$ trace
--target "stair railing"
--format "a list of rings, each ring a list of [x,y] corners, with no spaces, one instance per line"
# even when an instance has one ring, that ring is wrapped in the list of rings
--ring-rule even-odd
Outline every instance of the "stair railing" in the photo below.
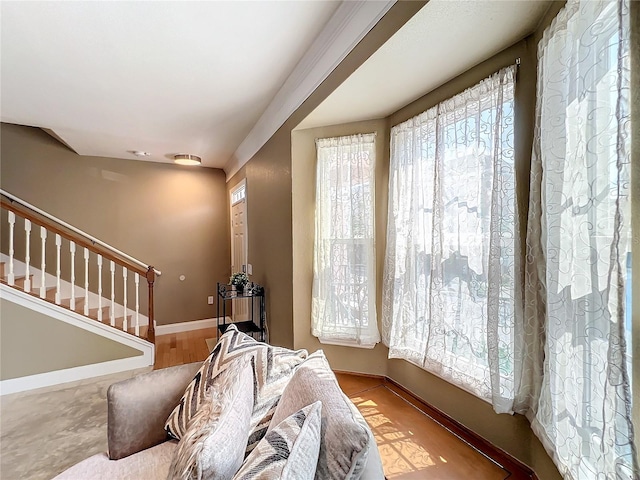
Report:
[[[48,301],[93,318],[103,323],[143,338],[154,344],[155,334],[153,299],[153,290],[155,279],[161,272],[75,227],[1,189],[2,224],[9,226],[8,231],[2,228],[2,252],[8,255],[8,272],[2,272],[2,282]],[[141,335],[141,300],[147,300],[148,324],[146,335]],[[148,287],[148,299],[140,295],[140,277],[146,279]],[[14,261],[20,261],[24,258],[24,275],[16,276]],[[70,283],[67,294],[69,298],[63,299],[62,281]],[[39,278],[33,279],[32,266],[33,258],[35,268],[39,269]],[[55,269],[47,263],[47,255],[55,257]],[[123,317],[116,318],[116,307],[121,307]],[[129,301],[135,301],[135,308],[129,308]],[[75,284],[78,277],[83,277],[80,285]],[[76,253],[80,253],[79,258],[76,263]],[[90,298],[95,302],[92,307]],[[130,283],[130,272],[133,279]]]

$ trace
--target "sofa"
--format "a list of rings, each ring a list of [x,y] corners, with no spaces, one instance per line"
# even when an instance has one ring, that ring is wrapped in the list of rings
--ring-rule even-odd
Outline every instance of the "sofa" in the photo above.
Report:
[[[69,480],[166,479],[175,453],[178,447],[178,441],[169,437],[166,428],[167,418],[175,411],[189,384],[203,367],[201,363],[193,363],[154,371],[111,385],[107,392],[108,415],[107,429],[108,441],[108,453],[97,454],[73,466],[56,477],[55,480]],[[306,369],[319,376],[311,380],[301,379],[302,383],[293,394],[286,395],[291,385],[287,385],[280,403],[300,401],[306,403],[319,397],[324,405],[332,405],[322,411],[322,442],[340,442],[341,438],[325,438],[327,417],[336,412],[335,401],[348,406],[358,427],[364,430],[368,438],[365,447],[358,455],[362,464],[358,469],[352,468],[344,473],[315,473],[315,479],[349,478],[355,480],[384,480],[381,459],[372,432],[355,406],[340,389],[335,376],[328,367],[321,350],[308,358],[316,357],[314,366]],[[303,375],[305,368],[300,368],[294,377]],[[328,459],[343,463],[344,459]],[[334,455],[325,451],[325,457]],[[339,437],[344,437],[343,433],[338,432]],[[291,384],[300,382],[291,380]]]

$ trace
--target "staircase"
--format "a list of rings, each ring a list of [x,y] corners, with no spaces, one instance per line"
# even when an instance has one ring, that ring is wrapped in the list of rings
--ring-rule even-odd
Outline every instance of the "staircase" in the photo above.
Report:
[[[3,337],[4,355],[11,352],[7,365],[37,365],[26,372],[18,368],[0,378],[0,396],[35,389],[63,385],[102,375],[153,368],[155,353],[155,323],[153,319],[153,289],[156,275],[160,275],[159,271],[44,211],[0,189],[0,299],[12,314],[2,319],[3,330],[12,333]],[[67,332],[63,336],[52,334],[58,343],[48,343],[48,332]],[[42,349],[34,350],[28,346],[30,340],[38,342]],[[32,360],[44,351],[44,357]],[[75,329],[85,330],[81,335]]]
[[[155,340],[155,325],[153,319],[153,287],[156,275],[161,273],[154,268],[128,255],[1,189],[2,250],[0,261],[0,282],[37,298],[42,302],[50,303],[91,320],[145,340],[153,344]]]

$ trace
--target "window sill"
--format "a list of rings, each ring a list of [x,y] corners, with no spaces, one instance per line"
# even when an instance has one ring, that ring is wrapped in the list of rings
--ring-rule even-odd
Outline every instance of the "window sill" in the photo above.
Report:
[[[372,349],[375,347],[375,343],[373,344],[361,344],[354,340],[346,340],[328,339],[318,338],[321,344],[328,345],[332,345],[339,346],[360,348],[367,349]]]

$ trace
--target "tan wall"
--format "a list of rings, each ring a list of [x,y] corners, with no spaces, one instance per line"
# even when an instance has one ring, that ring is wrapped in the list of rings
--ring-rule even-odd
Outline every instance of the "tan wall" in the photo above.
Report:
[[[388,178],[389,166],[389,142],[387,122],[383,119],[295,131],[291,133],[292,139],[293,245],[293,296],[294,346],[312,351],[323,349],[334,369],[386,375],[388,350],[384,345],[380,344],[370,350],[321,344],[311,333],[310,327],[313,272],[313,249],[315,229],[315,196],[316,154],[315,139],[320,138],[376,132],[376,165],[375,192],[376,214],[375,218],[376,282],[378,286],[382,284],[382,279],[386,232]],[[378,288],[376,294],[377,312],[381,312],[382,291]]]
[[[132,256],[157,267],[162,273],[155,283],[155,315],[158,325],[215,317],[215,306],[207,305],[207,295],[214,295],[216,281],[226,281],[230,272],[230,237],[224,172],[218,169],[198,168],[122,159],[79,156],[39,129],[8,124],[0,124],[1,149],[0,182],[2,188]],[[39,250],[33,250],[32,263],[39,265]],[[55,258],[50,252],[47,271],[52,271]],[[68,271],[68,263],[64,262],[63,269]],[[78,269],[75,276],[83,280]],[[52,238],[48,243],[51,249],[54,243]],[[179,280],[180,274],[186,277],[184,281]],[[3,240],[3,253],[7,247]],[[83,261],[77,260],[79,269]]]
[[[92,364],[142,355],[140,351],[37,312],[4,299],[0,299],[0,308],[2,312],[0,319],[0,380],[5,380]]]
[[[279,345],[293,346],[293,337],[291,319],[292,290],[291,269],[291,257],[284,252],[291,252],[291,188],[290,165],[286,164],[288,145],[275,141],[270,141],[227,185],[231,190],[239,181],[246,177],[246,190],[248,237],[248,261],[252,266],[253,272],[251,280],[265,287],[267,324],[269,329],[269,342]]]

